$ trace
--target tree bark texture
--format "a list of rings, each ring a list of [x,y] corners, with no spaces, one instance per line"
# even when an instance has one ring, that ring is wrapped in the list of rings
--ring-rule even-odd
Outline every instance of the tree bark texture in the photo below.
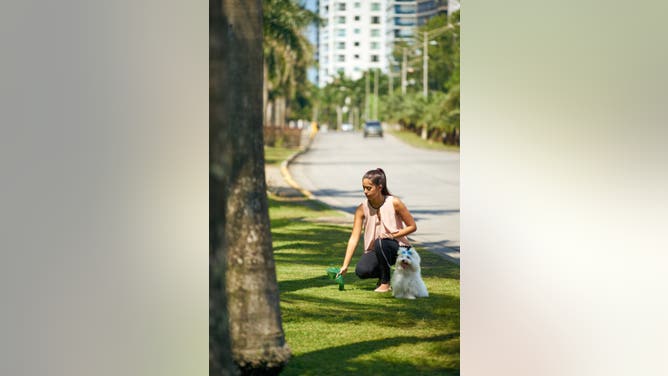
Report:
[[[210,0],[210,185],[210,375],[228,375],[239,371],[243,374],[278,374],[291,355],[282,328],[266,192],[262,127],[263,101],[262,5],[260,0]],[[231,360],[236,367],[230,367]]]

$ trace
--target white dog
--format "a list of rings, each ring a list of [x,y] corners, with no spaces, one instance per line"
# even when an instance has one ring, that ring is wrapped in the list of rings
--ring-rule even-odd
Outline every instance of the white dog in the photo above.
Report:
[[[414,247],[408,249],[404,248],[399,248],[395,268],[392,278],[392,289],[394,297],[399,298],[415,299],[417,297],[428,297],[428,292],[426,286],[421,277],[420,257]]]

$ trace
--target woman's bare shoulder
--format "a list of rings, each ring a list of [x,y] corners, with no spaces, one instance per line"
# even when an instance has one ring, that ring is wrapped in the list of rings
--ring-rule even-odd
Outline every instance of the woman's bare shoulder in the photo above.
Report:
[[[396,208],[404,206],[403,200],[402,202],[401,199],[395,196],[392,196],[392,202],[394,207]]]
[[[357,207],[355,213],[358,214],[362,214],[362,215],[364,214],[364,210],[363,203],[360,203]]]

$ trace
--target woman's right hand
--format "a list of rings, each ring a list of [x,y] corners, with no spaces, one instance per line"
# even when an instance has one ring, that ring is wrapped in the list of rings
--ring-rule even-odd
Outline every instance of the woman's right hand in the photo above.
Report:
[[[339,272],[336,276],[337,278],[341,275],[345,275],[347,271],[348,267],[346,265],[345,267],[341,267],[340,271]]]

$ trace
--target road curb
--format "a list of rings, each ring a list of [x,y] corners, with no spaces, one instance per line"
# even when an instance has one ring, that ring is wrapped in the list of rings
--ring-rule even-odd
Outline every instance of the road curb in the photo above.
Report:
[[[443,252],[439,252],[439,255],[443,257],[445,259],[449,261],[458,265],[459,267],[460,263],[460,258],[451,256],[452,255],[448,254],[447,250],[451,250],[453,254],[454,253],[457,253],[461,255],[461,252],[459,248],[445,247],[446,248]]]
[[[291,155],[285,160],[281,163],[280,167],[280,171],[285,181],[293,188],[297,190],[305,197],[309,199],[315,199],[315,196],[309,191],[300,186],[292,177],[288,169],[288,165],[297,157],[307,151],[310,147],[312,142],[315,137],[316,133],[314,132],[309,135],[306,145],[305,145],[296,152]]]
[[[426,250],[441,257],[446,260],[459,266],[460,264],[460,259],[457,257],[451,256],[450,253],[460,253],[460,250],[458,248],[450,247],[444,247],[439,249],[426,247],[420,241],[412,240],[411,238],[411,244],[423,247]]]

